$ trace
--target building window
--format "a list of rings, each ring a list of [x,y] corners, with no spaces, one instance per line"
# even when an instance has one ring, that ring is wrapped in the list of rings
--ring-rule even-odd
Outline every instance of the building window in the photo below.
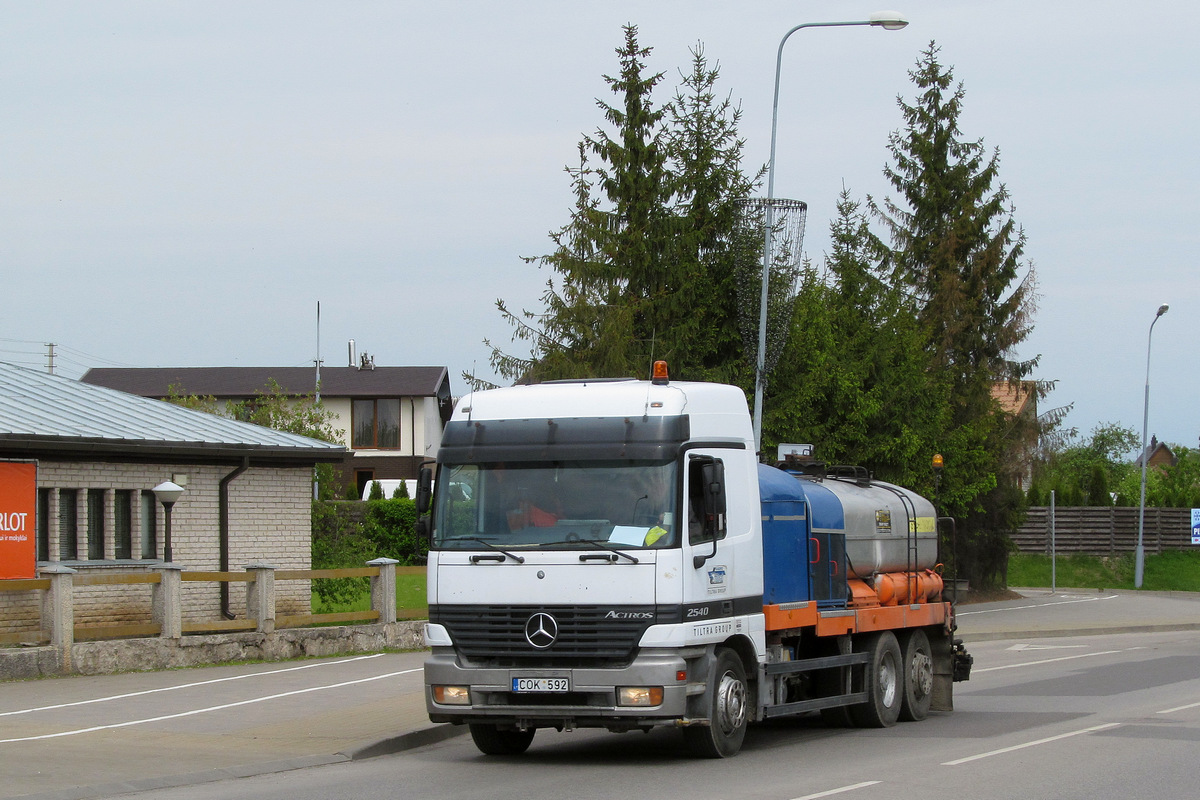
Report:
[[[79,491],[71,489],[59,489],[59,522],[58,527],[59,549],[59,560],[64,561],[78,560],[77,496]]]
[[[105,489],[88,489],[87,495],[88,560],[96,561],[103,560],[105,555]]]
[[[143,490],[141,494],[140,509],[141,559],[157,559],[157,539],[156,535],[157,523],[157,503],[156,498],[152,491]]]
[[[49,561],[50,525],[51,489],[39,488],[37,492],[37,526],[36,559],[40,561]]]
[[[400,402],[398,398],[381,398],[352,400],[352,449],[392,449],[400,447]]]
[[[116,559],[132,559],[132,490],[116,490],[114,497],[114,525],[115,547],[114,554]]]

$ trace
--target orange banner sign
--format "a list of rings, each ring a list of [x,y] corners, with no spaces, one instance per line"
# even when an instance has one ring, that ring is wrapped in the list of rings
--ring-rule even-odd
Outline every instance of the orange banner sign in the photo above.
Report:
[[[0,579],[26,579],[36,577],[36,503],[37,493],[36,474],[37,464],[29,462],[0,462]]]

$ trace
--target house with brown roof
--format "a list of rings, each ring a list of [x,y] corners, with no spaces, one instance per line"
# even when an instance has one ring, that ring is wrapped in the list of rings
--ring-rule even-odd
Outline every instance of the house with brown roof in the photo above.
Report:
[[[1151,441],[1143,453],[1135,459],[1135,466],[1140,469],[1144,459],[1148,469],[1155,468],[1162,470],[1175,466],[1178,462],[1178,458],[1167,444],[1158,440],[1156,436],[1152,436]]]
[[[1016,383],[1001,381],[992,384],[991,395],[1001,412],[1011,417],[1021,427],[1009,453],[1009,463],[1019,487],[1027,491],[1032,479],[1032,468],[1038,440],[1037,419],[1037,393],[1033,382],[1023,381]]]
[[[359,496],[372,480],[416,478],[422,462],[436,457],[443,427],[454,406],[446,367],[408,366],[376,367],[371,359],[364,357],[358,366],[321,368],[319,388],[315,369],[308,367],[206,367],[92,368],[80,380],[85,383],[112,388],[144,397],[163,399],[174,393],[235,401],[252,400],[274,381],[285,393],[299,397],[317,393],[324,407],[333,413],[332,425],[339,435],[339,443],[350,449],[340,466],[342,481]]]

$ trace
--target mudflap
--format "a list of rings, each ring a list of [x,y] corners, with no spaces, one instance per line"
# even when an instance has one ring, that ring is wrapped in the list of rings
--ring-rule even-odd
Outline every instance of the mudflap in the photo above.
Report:
[[[931,629],[926,629],[929,636],[933,671],[933,681],[930,710],[941,712],[953,711],[953,683],[955,679],[955,667],[954,646],[948,633]]]

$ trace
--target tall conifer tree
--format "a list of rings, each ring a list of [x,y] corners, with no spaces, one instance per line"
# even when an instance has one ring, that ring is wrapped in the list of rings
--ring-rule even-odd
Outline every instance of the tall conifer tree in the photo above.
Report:
[[[492,365],[503,378],[536,381],[556,378],[646,376],[653,358],[669,358],[674,377],[744,382],[746,369],[738,348],[735,262],[757,258],[757,244],[739,228],[741,205],[754,183],[741,172],[742,141],[736,132],[740,112],[729,99],[718,100],[715,90],[719,70],[708,62],[699,46],[693,50],[693,62],[672,102],[659,108],[651,97],[663,74],[647,71],[649,49],[639,46],[636,26],[625,27],[619,75],[605,77],[618,102],[597,101],[608,125],[580,142],[580,167],[569,169],[576,199],[569,223],[551,235],[555,249],[548,255],[528,260],[554,270],[542,298],[543,312],[513,313],[501,299],[497,307],[514,328],[514,339],[530,343],[530,358],[515,357],[492,345]]]
[[[991,392],[997,383],[1025,380],[1038,361],[1013,362],[1013,351],[1030,333],[1034,308],[1034,271],[1023,259],[1025,236],[1013,219],[1009,191],[998,181],[999,153],[986,151],[981,140],[965,140],[959,127],[964,88],[954,83],[953,70],[938,63],[938,48],[932,42],[910,74],[919,94],[912,105],[899,101],[906,126],[889,137],[893,162],[884,172],[900,197],[871,207],[890,235],[891,246],[885,263],[893,281],[911,290],[937,390],[949,414],[943,431],[931,444],[945,455],[946,469],[940,497],[948,510],[960,519],[960,555],[973,580],[986,584],[1000,580],[1007,551],[1007,532],[1022,511],[1006,458],[1021,422],[1002,413]]]

